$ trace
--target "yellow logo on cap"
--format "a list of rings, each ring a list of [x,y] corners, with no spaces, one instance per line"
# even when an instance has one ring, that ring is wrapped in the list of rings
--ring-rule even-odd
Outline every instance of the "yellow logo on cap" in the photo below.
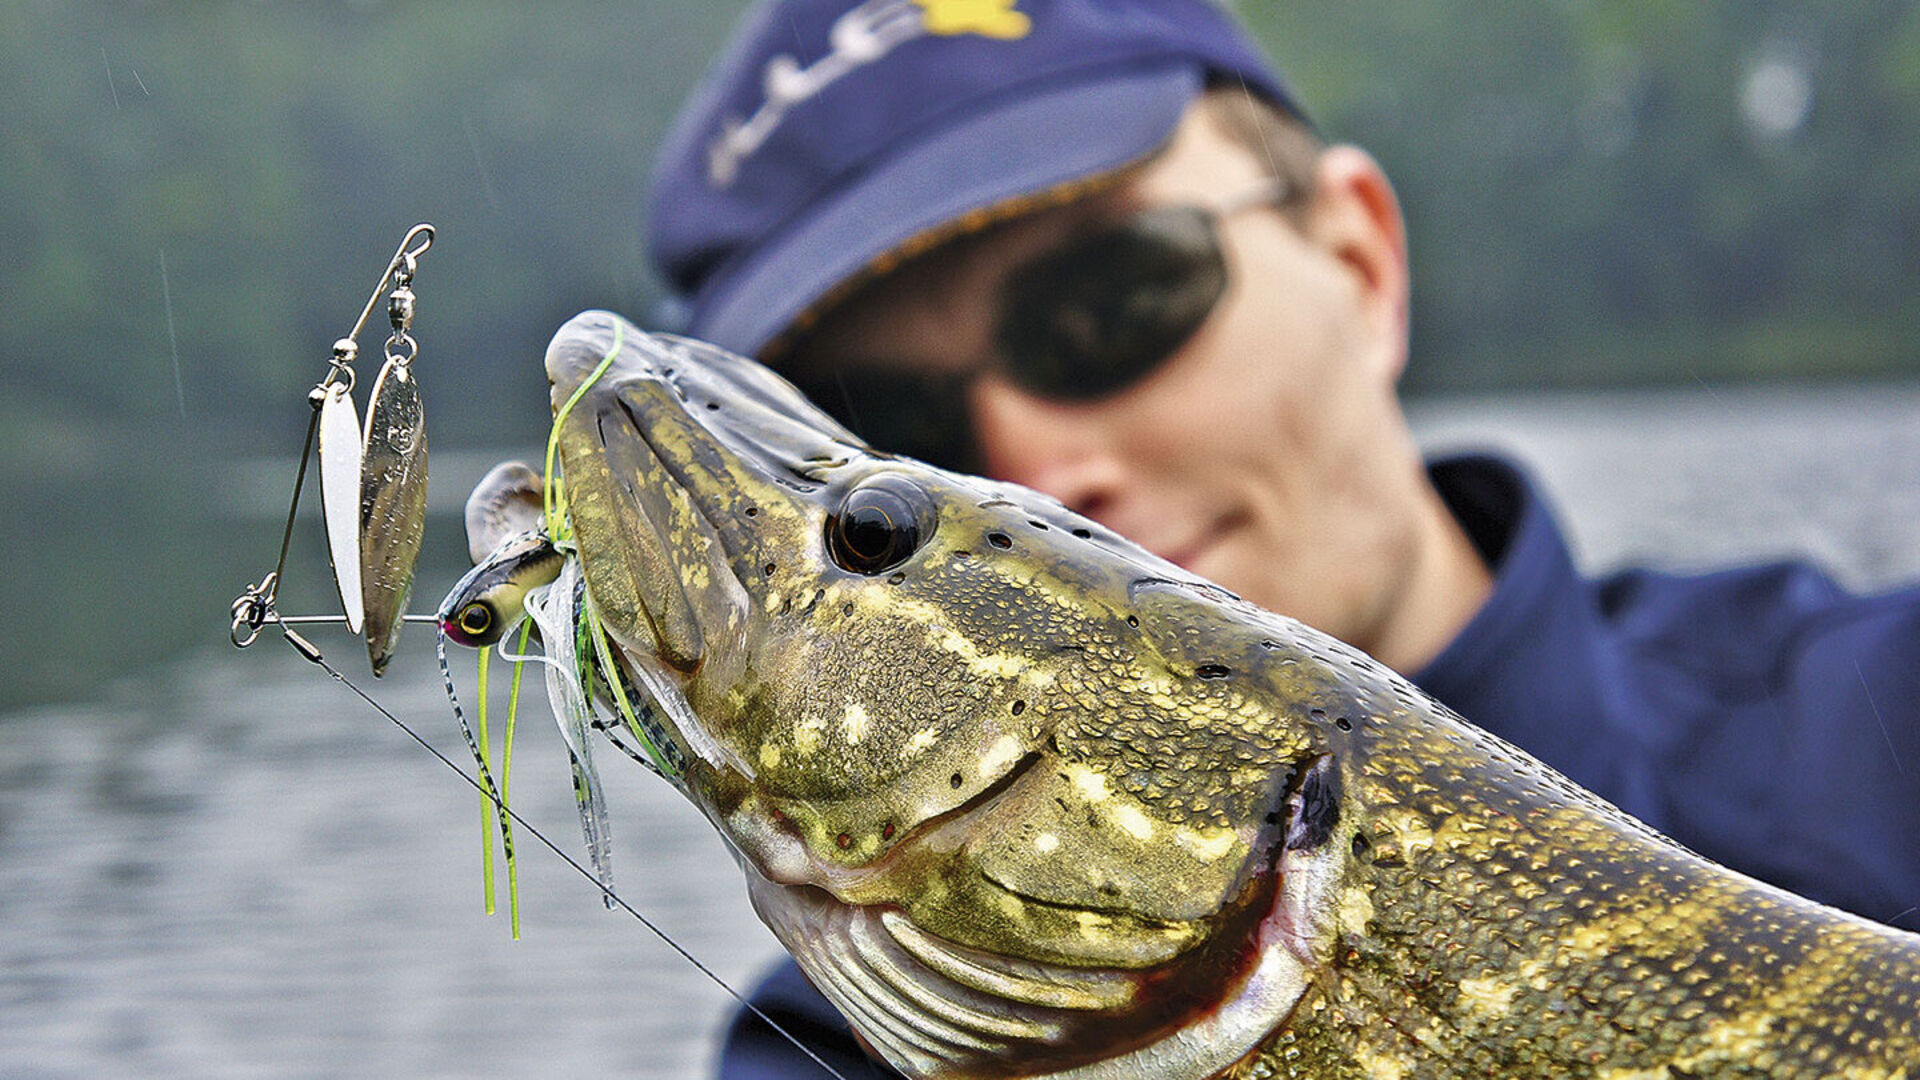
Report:
[[[1016,39],[1025,37],[1030,30],[1031,22],[1029,16],[1013,9],[1017,0],[913,0],[924,11],[923,24],[928,33],[945,36],[973,33],[999,39]]]
[[[804,67],[794,55],[780,53],[769,57],[761,74],[765,100],[750,116],[727,115],[720,119],[716,135],[708,146],[707,177],[713,187],[725,189],[735,182],[741,163],[756,152],[780,125],[789,111],[807,102],[848,73],[880,59],[901,43],[928,34],[946,36],[973,34],[1004,40],[1023,38],[1031,31],[1031,17],[1013,9],[1017,0],[864,0],[838,16],[828,32],[829,51]]]

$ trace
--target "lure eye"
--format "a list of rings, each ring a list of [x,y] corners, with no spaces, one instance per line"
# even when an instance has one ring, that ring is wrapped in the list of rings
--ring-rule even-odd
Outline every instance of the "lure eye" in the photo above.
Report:
[[[899,475],[885,475],[863,483],[847,494],[828,522],[828,548],[834,562],[846,570],[865,575],[881,574],[907,560],[932,533],[936,515],[930,498],[917,486]]]
[[[493,623],[493,613],[484,603],[476,602],[468,605],[458,616],[458,625],[461,631],[476,638],[485,633]]]

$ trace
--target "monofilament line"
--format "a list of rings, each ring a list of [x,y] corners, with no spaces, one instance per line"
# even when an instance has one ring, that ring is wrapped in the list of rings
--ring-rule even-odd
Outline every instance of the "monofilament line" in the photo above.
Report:
[[[452,760],[427,741],[396,715],[368,694],[315,651],[310,653],[295,646],[297,652],[313,662],[397,727],[483,796],[494,802],[497,808],[605,895],[606,899],[631,915],[702,974],[794,1046],[835,1080],[848,1079],[761,1009],[748,1000],[613,890],[600,882],[590,871],[533,825],[503,803]]]

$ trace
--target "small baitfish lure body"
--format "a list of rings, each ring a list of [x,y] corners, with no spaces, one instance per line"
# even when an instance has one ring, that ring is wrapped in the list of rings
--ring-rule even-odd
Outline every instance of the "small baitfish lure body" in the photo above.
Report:
[[[500,640],[524,615],[528,590],[552,583],[559,575],[564,559],[542,532],[531,531],[509,538],[465,575],[448,594],[436,616],[443,633],[454,643],[471,648],[484,648]]]
[[[523,462],[507,462],[493,468],[468,497],[465,517],[469,546],[475,565],[448,593],[436,615],[442,632],[454,643],[473,648],[483,648],[496,642],[524,616],[527,592],[553,582],[559,576],[564,560],[542,529],[542,478]]]

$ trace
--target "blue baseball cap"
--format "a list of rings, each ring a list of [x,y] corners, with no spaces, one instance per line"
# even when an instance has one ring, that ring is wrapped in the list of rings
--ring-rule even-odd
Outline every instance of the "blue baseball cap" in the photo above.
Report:
[[[770,0],[753,8],[672,126],[656,163],[649,200],[649,254],[677,296],[679,331],[748,355],[758,354],[822,299],[898,254],[1141,160],[1166,142],[1188,106],[1210,82],[1236,83],[1300,116],[1294,97],[1231,14],[1211,0]]]

